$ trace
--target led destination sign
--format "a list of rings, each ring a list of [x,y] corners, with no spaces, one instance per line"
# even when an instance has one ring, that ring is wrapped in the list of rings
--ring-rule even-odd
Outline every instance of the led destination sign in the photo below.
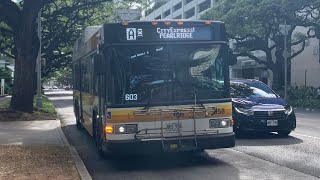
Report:
[[[157,28],[157,33],[159,34],[159,38],[162,39],[193,39],[193,33],[195,33],[195,27],[189,28],[175,28],[171,27],[167,29],[159,28]]]
[[[121,37],[121,41],[132,42],[141,42],[141,41],[145,42],[152,41],[152,42],[157,41],[188,41],[203,40],[212,40],[213,33],[211,27],[205,27],[201,26],[203,27],[146,27],[142,28],[136,27],[125,28],[125,31]]]

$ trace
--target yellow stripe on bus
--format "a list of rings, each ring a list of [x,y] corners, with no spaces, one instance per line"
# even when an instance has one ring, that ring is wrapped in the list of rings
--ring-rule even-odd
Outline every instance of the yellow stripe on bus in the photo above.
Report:
[[[175,110],[169,111],[164,111],[160,114],[160,110],[154,110],[148,113],[139,113],[139,110],[119,110],[114,109],[110,110],[111,114],[111,119],[106,122],[113,123],[120,123],[141,122],[150,122],[163,120],[164,121],[176,120],[177,118],[174,114]],[[232,108],[231,101],[230,103],[216,104],[210,104],[216,108],[216,111],[208,111],[207,113],[201,109],[199,110],[204,112],[195,112],[195,118],[197,119],[208,118],[231,117],[232,115]],[[182,109],[176,108],[176,111],[179,111],[182,115],[178,118],[181,120],[193,119],[193,115],[194,115],[193,111],[185,111]]]

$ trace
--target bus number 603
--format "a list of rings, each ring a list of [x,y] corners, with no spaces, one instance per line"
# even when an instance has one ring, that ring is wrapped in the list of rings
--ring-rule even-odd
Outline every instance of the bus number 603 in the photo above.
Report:
[[[137,99],[137,94],[126,94],[125,96],[125,100],[128,101],[136,101]]]

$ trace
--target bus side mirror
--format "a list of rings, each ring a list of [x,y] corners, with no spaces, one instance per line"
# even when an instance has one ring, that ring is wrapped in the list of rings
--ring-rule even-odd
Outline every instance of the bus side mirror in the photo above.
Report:
[[[95,73],[99,74],[103,73],[105,68],[104,63],[104,58],[103,54],[96,54],[94,57],[94,69]]]
[[[229,66],[231,66],[237,64],[237,57],[234,55],[232,50],[228,50],[228,56]]]

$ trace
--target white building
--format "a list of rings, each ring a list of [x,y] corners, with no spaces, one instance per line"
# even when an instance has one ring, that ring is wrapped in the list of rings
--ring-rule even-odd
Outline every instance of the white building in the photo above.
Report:
[[[165,19],[190,19],[195,20],[200,18],[200,16],[213,6],[215,2],[215,0],[170,0],[167,2],[159,8],[152,12],[148,15],[146,17],[142,18],[142,20],[146,20]]]
[[[121,10],[117,10],[117,14],[116,15],[118,20],[121,21],[129,21],[138,20],[141,16],[141,11],[137,9],[119,9]]]
[[[316,88],[320,87],[320,65],[319,44],[319,40],[315,38],[313,38],[309,40],[309,45],[305,47],[305,50],[300,54],[291,60],[291,83],[292,85],[303,86],[312,86]],[[307,29],[302,27],[297,27],[294,31],[305,33],[307,32]],[[295,49],[296,51],[300,49],[300,47],[292,48],[293,52]]]

